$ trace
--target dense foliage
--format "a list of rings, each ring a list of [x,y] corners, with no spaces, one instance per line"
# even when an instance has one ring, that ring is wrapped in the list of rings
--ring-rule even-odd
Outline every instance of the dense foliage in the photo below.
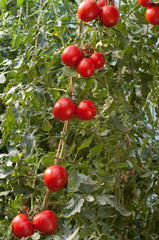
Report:
[[[0,114],[0,191],[0,238],[6,239],[15,239],[12,234],[10,224],[12,219],[18,214],[24,210],[24,206],[28,206],[27,212],[30,220],[38,213],[44,210],[51,210],[55,212],[58,218],[58,230],[50,236],[41,236],[37,231],[30,239],[36,239],[75,240],[79,239],[110,240],[120,239],[139,240],[159,239],[159,214],[158,210],[159,200],[159,151],[158,131],[159,103],[159,26],[150,26],[145,17],[145,8],[139,5],[137,1],[120,0],[117,7],[120,13],[120,19],[117,25],[111,28],[106,28],[99,19],[83,24],[77,15],[77,9],[80,2],[75,0],[1,0],[0,19]],[[61,60],[61,53],[68,45],[75,45],[81,47],[89,43],[95,50],[103,54],[106,62],[104,67],[98,70],[89,78],[84,78],[78,75],[75,70],[64,65]],[[90,100],[96,105],[97,111],[96,117],[88,121],[81,120],[75,116],[68,122],[67,128],[63,130],[64,123],[54,118],[52,111],[54,103],[61,97],[69,97],[77,107],[82,100]],[[46,187],[43,181],[43,173],[47,167],[54,164],[54,160],[66,168],[69,178],[67,186],[59,191],[51,194],[49,201],[45,206],[43,203],[46,192]],[[62,145],[60,155],[56,155],[60,138]]]

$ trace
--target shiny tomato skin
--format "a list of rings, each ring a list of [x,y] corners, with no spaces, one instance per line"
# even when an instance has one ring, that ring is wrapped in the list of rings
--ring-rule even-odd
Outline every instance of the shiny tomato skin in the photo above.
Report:
[[[63,51],[61,55],[61,59],[65,65],[72,67],[75,67],[81,58],[82,58],[83,54],[81,50],[77,47],[75,45],[71,45],[67,47],[63,50]]]
[[[100,11],[99,15],[100,19],[105,26],[109,28],[110,27],[114,26],[118,23],[120,15],[120,14],[117,8],[111,5],[105,5],[107,6],[103,6],[100,10]]]
[[[64,97],[65,98],[60,98],[55,104],[53,108],[53,113],[54,117],[58,119],[58,120],[65,121],[71,119],[75,114],[76,108],[72,101],[68,98]]]
[[[33,217],[33,222],[32,220],[34,228],[39,231],[48,235],[49,235],[55,232],[58,226],[58,221],[57,217],[55,213],[49,210],[46,210],[37,214]]]
[[[20,239],[23,237],[28,237],[34,234],[34,230],[32,224],[30,223],[28,218],[26,214],[20,214],[16,216],[15,216],[11,222],[12,228],[12,232],[15,236],[16,237]]]
[[[150,0],[138,0],[138,2],[141,6],[145,7],[149,7],[154,6],[154,3],[150,2]]]
[[[85,100],[81,102],[80,103],[77,108],[76,110],[76,114],[79,119],[84,120],[90,120],[96,116],[97,111],[95,106],[92,102],[88,100]]]
[[[107,5],[107,0],[100,0],[99,4],[101,8],[106,5]]]
[[[147,21],[153,25],[159,25],[159,6],[151,6],[153,7],[148,7],[146,10],[145,14]]]
[[[93,62],[95,66],[96,69],[99,69],[103,67],[105,63],[105,60],[102,54],[97,52],[95,52],[95,54],[94,52],[90,58]]]
[[[52,191],[54,192],[58,191],[63,188],[66,184],[68,180],[68,176],[67,172],[65,168],[59,165],[52,165],[48,167],[44,172],[44,177],[43,175],[44,182],[47,188]]]
[[[108,5],[108,2],[112,4],[111,5],[115,6],[114,5],[114,1],[112,0],[106,1],[108,0],[100,0],[99,3],[100,8],[104,6]]]
[[[90,57],[94,52],[94,50],[92,46],[90,45],[84,45],[82,48],[83,56],[86,57]]]
[[[100,10],[99,6],[95,1],[91,0],[85,0],[81,2],[78,8],[78,17],[82,20],[86,22],[88,22],[94,20],[99,14],[99,10]]]
[[[86,58],[82,58],[84,59],[80,60],[76,68],[77,72],[82,76],[87,78],[92,76],[94,74],[95,70],[95,66],[91,59]]]

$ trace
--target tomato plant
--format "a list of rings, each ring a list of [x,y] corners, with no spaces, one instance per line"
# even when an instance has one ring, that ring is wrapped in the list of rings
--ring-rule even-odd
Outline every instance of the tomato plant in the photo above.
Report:
[[[85,58],[81,60],[80,60],[76,68],[77,71],[81,76],[86,77],[90,77],[94,74],[95,70],[95,66],[91,59]]]
[[[94,52],[90,58],[93,62],[95,66],[96,69],[99,69],[103,67],[105,62],[105,60],[102,54],[97,52],[95,52],[95,54]]]
[[[32,221],[33,223],[34,228],[39,231],[48,235],[49,235],[56,231],[56,230],[58,226],[58,220],[56,215],[53,211],[47,210],[44,211],[39,213],[34,216]]]
[[[20,239],[23,237],[28,237],[34,234],[34,230],[32,224],[30,223],[26,214],[20,214],[16,216],[15,216],[11,222],[12,228],[12,232],[15,236],[16,237]]]
[[[94,50],[92,46],[88,45],[84,45],[82,48],[84,58],[85,57],[90,57],[94,52]]]
[[[120,14],[117,8],[111,5],[105,5],[107,6],[103,6],[100,10],[100,11],[99,15],[100,19],[105,26],[109,28],[110,27],[114,26],[118,23],[120,15]]]
[[[146,10],[145,14],[147,21],[153,25],[159,25],[159,6],[151,6],[153,7],[148,7]]]
[[[154,5],[154,3],[149,0],[138,0],[138,2],[141,6],[146,7],[150,7]]]
[[[88,22],[94,20],[99,14],[99,6],[95,1],[91,0],[85,0],[81,2],[78,8],[78,17],[82,20],[86,22]]]
[[[81,50],[77,47],[75,45],[71,45],[67,47],[63,50],[63,51],[61,55],[61,59],[65,65],[72,67],[75,67],[80,59],[82,58],[83,54]]]
[[[55,192],[63,188],[66,184],[68,180],[68,176],[67,172],[64,167],[63,167],[59,165],[52,165],[48,167],[44,172],[44,177],[43,175],[44,181],[44,182],[47,188],[52,191]]]
[[[60,98],[55,104],[53,108],[53,113],[54,117],[58,119],[58,120],[65,121],[71,119],[75,114],[76,108],[72,101],[68,98],[64,97],[65,98]]]
[[[80,103],[77,108],[76,110],[76,114],[79,119],[84,120],[90,120],[95,117],[95,116],[97,112],[95,105],[91,101],[87,100],[85,100],[81,102]]]

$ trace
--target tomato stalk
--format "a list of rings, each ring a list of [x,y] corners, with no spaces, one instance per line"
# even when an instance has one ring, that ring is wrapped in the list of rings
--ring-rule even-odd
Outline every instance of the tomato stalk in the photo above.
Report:
[[[42,7],[42,0],[40,0],[39,11],[40,15],[39,13],[37,24],[37,29],[39,32],[40,24],[40,20],[42,8],[41,5]],[[38,35],[35,40],[35,47],[34,54],[35,52],[34,60],[35,62],[36,58],[36,53],[38,41]]]
[[[34,175],[35,174],[36,177],[37,175],[37,174],[40,163],[38,155],[38,151],[37,146],[35,150],[36,152],[36,161],[35,166],[36,166],[35,171]],[[34,192],[31,196],[31,210],[33,210],[34,206]],[[34,189],[36,181],[36,179],[33,179],[32,189],[33,188]]]
[[[65,153],[66,138],[64,135],[64,133],[67,137],[67,135],[69,131],[69,121],[65,121],[64,123],[63,130],[61,133],[62,136],[63,134],[63,136],[60,140],[57,151],[56,156],[54,161],[54,165],[57,165],[59,161],[59,157],[60,159],[64,157]],[[52,192],[48,189],[47,188],[46,193],[42,204],[42,208],[44,208],[48,205]],[[70,91],[72,96],[73,94],[73,79],[74,78],[70,77]],[[60,153],[60,158],[59,156]],[[61,153],[60,151],[61,149]]]
[[[137,4],[129,13],[123,21],[124,22],[128,19],[131,14],[141,5],[139,4]]]

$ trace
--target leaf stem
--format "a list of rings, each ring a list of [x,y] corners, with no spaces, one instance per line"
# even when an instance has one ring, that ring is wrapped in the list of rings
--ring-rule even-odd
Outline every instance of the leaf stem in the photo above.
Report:
[[[125,22],[134,11],[138,8],[140,4],[137,4],[129,13],[123,21]]]

